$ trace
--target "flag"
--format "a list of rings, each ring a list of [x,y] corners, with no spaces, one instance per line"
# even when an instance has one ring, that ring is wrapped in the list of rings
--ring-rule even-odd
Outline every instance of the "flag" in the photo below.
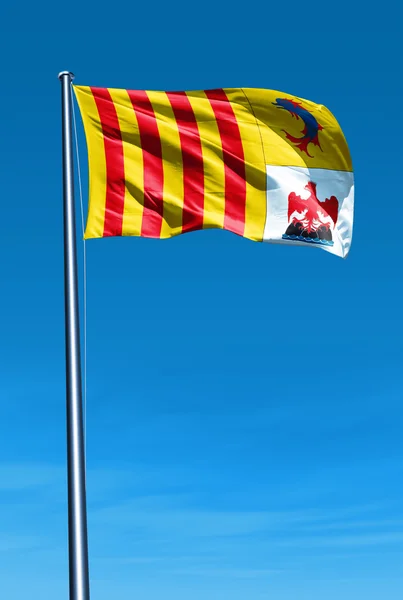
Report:
[[[167,238],[190,231],[213,228],[224,229],[255,241],[320,247],[345,258],[351,245],[353,216],[354,184],[351,159],[346,141],[338,123],[327,107],[284,93],[270,90],[240,88],[182,92],[144,91],[74,86],[85,129],[89,161],[89,207],[85,237],[138,236],[153,238]]]

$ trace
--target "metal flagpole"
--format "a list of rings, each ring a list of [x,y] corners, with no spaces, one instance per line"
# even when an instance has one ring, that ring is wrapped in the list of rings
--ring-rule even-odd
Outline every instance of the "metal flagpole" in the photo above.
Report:
[[[64,207],[64,259],[65,305],[66,367],[67,439],[68,479],[68,519],[69,541],[69,570],[70,600],[90,600],[89,580],[86,502],[85,454],[83,423],[81,368],[77,270],[73,155],[71,112],[71,83],[74,78],[72,73],[64,71],[59,74],[62,88],[62,126],[63,148],[63,185]]]

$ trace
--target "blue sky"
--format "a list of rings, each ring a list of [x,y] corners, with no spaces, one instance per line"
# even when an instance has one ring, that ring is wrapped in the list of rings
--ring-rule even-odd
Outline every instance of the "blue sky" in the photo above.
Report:
[[[343,127],[352,153],[356,178],[356,210],[352,252],[345,262],[318,250],[257,244],[219,231],[198,232],[167,241],[132,239],[90,240],[87,244],[88,276],[88,488],[92,597],[97,600],[341,600],[396,600],[403,595],[402,282],[400,219],[400,171],[402,130],[398,3],[387,1],[374,9],[343,0],[335,4],[286,2],[241,4],[208,0],[198,5],[186,3],[70,2],[64,13],[59,3],[9,3],[1,8],[2,89],[0,150],[2,170],[0,402],[0,590],[8,600],[68,598],[67,583],[62,220],[59,70],[72,69],[79,84],[146,89],[201,89],[230,86],[263,87],[285,91],[329,106]],[[86,148],[80,126],[80,149],[86,187]]]

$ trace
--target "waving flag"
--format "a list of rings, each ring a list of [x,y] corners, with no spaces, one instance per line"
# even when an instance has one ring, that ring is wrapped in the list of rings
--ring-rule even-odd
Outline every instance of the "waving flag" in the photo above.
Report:
[[[331,112],[324,106],[283,93],[264,89],[221,89],[185,92],[140,91],[74,86],[85,128],[89,159],[90,191],[86,238],[117,236],[138,236],[154,238],[167,238],[190,231],[212,228],[224,229],[253,240],[275,243],[316,246],[343,257],[349,252],[352,235],[354,182],[350,154],[341,129]]]

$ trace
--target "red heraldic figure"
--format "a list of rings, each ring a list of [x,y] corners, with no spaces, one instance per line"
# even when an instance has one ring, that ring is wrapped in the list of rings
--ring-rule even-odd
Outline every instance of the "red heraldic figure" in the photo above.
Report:
[[[303,198],[292,191],[288,197],[288,218],[289,224],[285,233],[282,239],[310,242],[327,245],[333,245],[332,231],[337,223],[339,202],[334,195],[322,202],[317,198],[316,191],[316,183],[310,182],[304,187],[309,193],[308,198]]]

